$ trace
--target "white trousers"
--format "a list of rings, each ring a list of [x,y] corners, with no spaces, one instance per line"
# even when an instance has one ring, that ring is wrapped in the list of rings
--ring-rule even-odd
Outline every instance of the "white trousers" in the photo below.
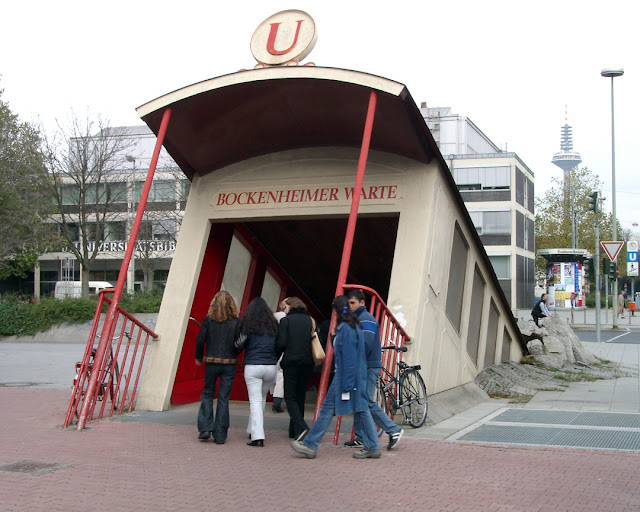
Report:
[[[275,381],[270,388],[269,391],[274,398],[284,398],[284,382],[283,371],[280,365],[282,358],[282,356],[276,365],[276,369],[277,371]]]
[[[247,431],[250,435],[252,440],[256,440],[265,439],[264,428],[264,412],[267,392],[274,381],[276,377],[276,365],[254,365],[246,364],[244,371],[244,376],[247,387],[250,405],[250,411]]]

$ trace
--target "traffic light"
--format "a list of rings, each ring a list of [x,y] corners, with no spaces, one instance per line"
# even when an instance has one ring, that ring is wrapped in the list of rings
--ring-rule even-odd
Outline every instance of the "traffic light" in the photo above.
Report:
[[[598,193],[599,192],[595,191],[588,195],[589,199],[589,205],[588,209],[591,211],[597,212],[598,210]]]
[[[605,256],[602,260],[603,275],[609,275],[610,273],[610,271],[611,261],[606,257]]]
[[[609,276],[611,280],[616,280],[617,278],[617,264],[616,262],[612,262],[610,263],[609,272]]]
[[[583,265],[585,273],[585,277],[587,280],[591,282],[595,282],[594,259],[592,258],[588,258],[584,260]]]

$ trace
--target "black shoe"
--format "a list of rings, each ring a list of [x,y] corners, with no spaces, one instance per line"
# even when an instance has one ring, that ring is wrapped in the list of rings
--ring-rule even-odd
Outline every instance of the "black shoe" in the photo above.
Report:
[[[305,429],[300,435],[296,437],[296,439],[297,441],[302,442],[308,433],[309,431],[309,429]]]
[[[399,430],[401,431],[389,435],[389,443],[387,447],[388,451],[394,448],[400,441],[404,433],[403,429]]]
[[[283,413],[284,411],[281,407],[277,406],[272,406],[272,411],[278,413]]]
[[[214,442],[215,444],[219,444],[220,445],[225,444],[225,440],[218,440],[214,438]]]
[[[204,432],[200,432],[198,438],[198,439],[202,441],[206,441],[210,438],[211,434],[211,432],[210,431],[206,431]]]
[[[255,446],[264,447],[264,440],[260,439],[261,440],[254,440],[247,443],[248,446]]]
[[[362,441],[355,439],[353,439],[355,440],[343,442],[345,447],[359,448],[363,448],[364,446]]]

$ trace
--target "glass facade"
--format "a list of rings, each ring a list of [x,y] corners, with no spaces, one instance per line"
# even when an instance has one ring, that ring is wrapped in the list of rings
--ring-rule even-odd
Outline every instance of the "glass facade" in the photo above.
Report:
[[[453,172],[453,176],[459,190],[502,190],[510,188],[510,166],[493,166],[491,167],[480,167],[454,168]]]

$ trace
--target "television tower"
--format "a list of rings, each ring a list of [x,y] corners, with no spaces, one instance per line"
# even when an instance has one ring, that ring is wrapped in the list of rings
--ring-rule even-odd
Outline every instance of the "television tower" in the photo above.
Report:
[[[554,154],[552,159],[552,163],[563,169],[565,180],[568,172],[582,162],[580,154],[577,152],[573,151],[572,128],[567,122],[567,107],[565,104],[565,123],[563,127],[561,127],[561,141],[560,145],[561,151]]]
[[[572,250],[577,248],[576,237],[576,232],[574,204],[574,184],[570,179],[568,184],[567,179],[569,171],[574,168],[582,162],[580,154],[573,150],[572,128],[568,123],[567,107],[565,104],[565,123],[561,130],[561,135],[560,152],[555,153],[552,159],[552,163],[564,170],[565,196],[565,201],[567,194],[567,185],[569,185],[569,201],[571,224]]]

